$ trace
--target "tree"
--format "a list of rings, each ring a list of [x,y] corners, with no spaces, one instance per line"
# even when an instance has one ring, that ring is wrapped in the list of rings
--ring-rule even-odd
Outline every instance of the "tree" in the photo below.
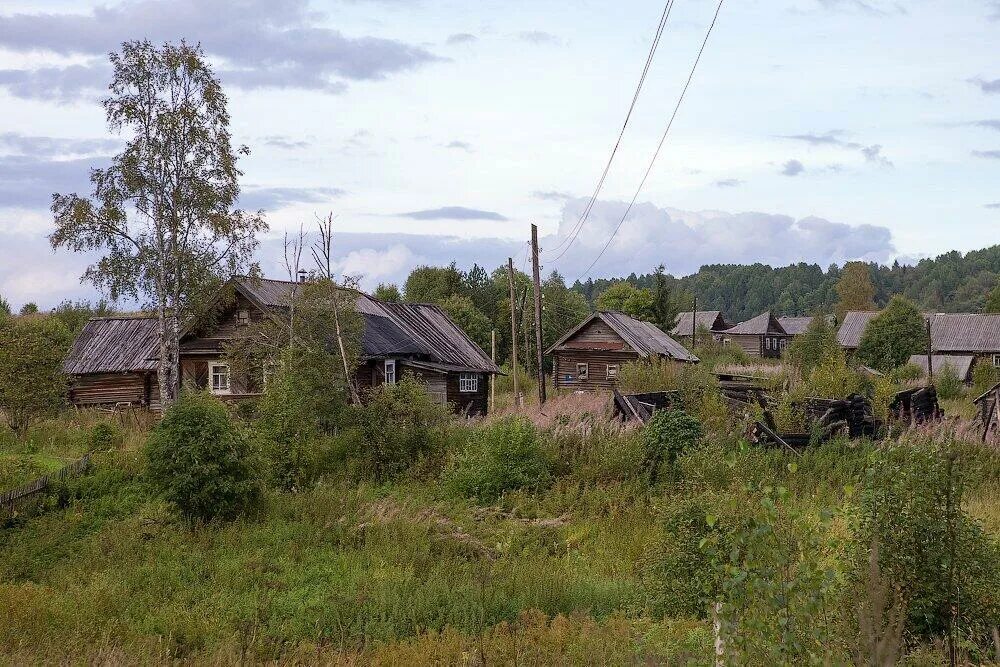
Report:
[[[39,311],[37,304],[33,302],[27,302],[21,307],[19,314],[23,316],[28,315],[37,314]]]
[[[660,264],[654,273],[653,302],[654,323],[664,331],[669,332],[676,326],[679,309],[666,275],[664,265]]]
[[[1000,285],[999,285],[990,291],[983,308],[983,313],[1000,313]]]
[[[397,286],[393,284],[380,283],[377,287],[373,295],[376,299],[386,302],[390,302],[397,303],[402,301],[402,297]]]
[[[544,312],[542,321],[543,335],[543,347],[547,349],[569,330],[584,320],[591,311],[585,299],[580,293],[567,288],[563,278],[557,271],[553,271],[547,279],[542,283],[543,304]]]
[[[414,269],[407,278],[404,288],[405,299],[410,302],[417,302],[441,304],[451,296],[463,293],[463,281],[461,273],[454,262],[447,267],[441,267],[421,266]]]
[[[609,287],[597,297],[596,304],[598,310],[606,310],[623,312],[637,319],[654,322],[656,318],[654,297],[652,292],[646,289],[638,289],[628,282],[618,282]]]
[[[143,301],[155,311],[158,321],[158,380],[161,399],[165,408],[179,395],[179,337],[181,328],[197,317],[221,283],[239,272],[257,273],[252,257],[257,243],[257,234],[267,229],[260,213],[249,214],[234,208],[240,194],[238,156],[250,153],[246,147],[232,149],[226,97],[199,47],[184,43],[155,47],[148,41],[124,42],[120,53],[111,54],[113,77],[104,106],[109,129],[126,135],[125,147],[106,168],[91,171],[92,198],[69,194],[54,194],[51,208],[57,227],[50,237],[51,246],[79,252],[100,250],[106,253],[82,276],[116,301],[121,295]]]
[[[149,479],[184,517],[191,521],[207,521],[214,518],[231,519],[253,506],[260,496],[260,487],[250,455],[248,443],[232,422],[228,411],[221,401],[205,392],[183,394],[165,413],[162,420],[155,426],[146,443]]]
[[[466,296],[455,294],[448,298],[441,304],[442,308],[457,325],[475,342],[484,350],[489,350],[491,343],[491,333],[492,325],[489,319],[474,306],[472,300]]]
[[[924,318],[917,307],[910,301],[900,296],[894,296],[886,308],[869,322],[861,337],[857,354],[858,360],[871,367],[881,371],[888,371],[904,364],[911,355],[926,351],[926,326]]]
[[[4,316],[8,316],[12,314],[11,308],[9,302],[0,295],[0,317]]]
[[[18,318],[8,317],[0,318],[0,409],[9,427],[19,435],[23,435],[34,421],[55,411],[63,402],[68,382],[60,369],[71,340],[68,331],[56,318],[34,315]]]
[[[805,332],[801,335],[794,338],[786,351],[786,357],[800,372],[803,378],[807,378],[813,369],[822,363],[827,356],[832,353],[840,353],[840,348],[836,336],[836,331],[825,314],[817,314],[812,319]]]
[[[114,311],[106,300],[102,299],[95,304],[85,301],[73,302],[69,300],[64,300],[51,311],[52,316],[61,321],[74,338],[81,331],[89,319],[95,317],[106,317],[112,315]]]
[[[862,262],[847,262],[843,270],[841,276],[836,285],[836,292],[838,296],[838,302],[836,308],[836,314],[838,322],[842,322],[847,311],[871,311],[876,309],[874,298],[875,290],[872,284],[868,265]]]

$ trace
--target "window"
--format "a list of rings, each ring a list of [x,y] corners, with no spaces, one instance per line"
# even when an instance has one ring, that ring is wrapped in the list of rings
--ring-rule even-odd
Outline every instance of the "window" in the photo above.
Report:
[[[215,363],[209,364],[210,384],[212,394],[230,394],[230,370],[228,364]]]
[[[250,314],[249,310],[239,310],[237,313],[237,326],[248,326],[250,321]]]
[[[993,365],[996,367],[1000,368],[1000,354],[994,354],[993,357]]]
[[[386,360],[384,363],[384,382],[393,386],[396,382],[396,360]]]
[[[613,379],[617,378],[619,368],[619,364],[609,364],[607,367],[607,379]]]
[[[721,341],[724,347],[731,345],[732,341],[730,338],[725,338]]]
[[[480,375],[473,373],[461,373],[459,379],[459,390],[463,393],[473,393],[478,391],[479,387],[479,383]]]
[[[780,339],[780,349],[782,350],[786,349],[787,345],[787,339]]]
[[[765,346],[767,350],[771,350],[771,338],[767,337],[765,337]]]
[[[588,370],[589,368],[587,363],[576,363],[577,379],[580,380],[588,380]]]

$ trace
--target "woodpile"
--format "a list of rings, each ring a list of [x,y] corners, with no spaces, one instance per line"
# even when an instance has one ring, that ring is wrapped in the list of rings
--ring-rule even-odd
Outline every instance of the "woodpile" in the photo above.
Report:
[[[852,394],[843,399],[808,398],[805,405],[805,413],[810,422],[817,424],[821,429],[826,429],[842,424],[846,426],[849,437],[854,438],[874,435],[877,425],[872,404],[868,399],[859,394]]]
[[[890,405],[890,413],[902,421],[918,424],[940,419],[945,415],[939,406],[936,389],[933,385],[925,387],[917,387],[904,390],[895,394]]]
[[[720,391],[730,408],[734,410],[740,410],[749,405],[756,405],[772,402],[762,384],[763,379],[745,375],[725,374],[717,373]]]

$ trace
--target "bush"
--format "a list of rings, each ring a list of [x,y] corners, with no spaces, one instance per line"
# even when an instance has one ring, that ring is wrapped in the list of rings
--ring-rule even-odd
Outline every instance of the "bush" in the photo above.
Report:
[[[435,467],[443,456],[448,428],[452,423],[453,416],[447,405],[434,402],[423,385],[410,374],[405,374],[396,385],[381,385],[371,392],[362,406],[354,406],[348,415],[356,426],[355,438],[348,452],[377,480],[386,480],[405,471],[420,461]]]
[[[20,436],[24,435],[32,424],[47,415],[52,414],[63,404],[68,380],[62,372],[62,363],[70,343],[70,334],[57,318],[38,315],[0,318],[0,412],[11,429]]]
[[[842,399],[853,393],[861,393],[864,388],[864,383],[860,375],[847,365],[842,351],[838,348],[828,351],[818,365],[814,367],[804,384],[804,391],[807,396],[836,399]]]
[[[974,397],[978,397],[990,389],[1000,381],[1000,368],[993,366],[986,360],[975,364],[972,374],[972,393]]]
[[[839,352],[840,348],[836,338],[836,330],[825,315],[819,314],[812,318],[808,327],[804,334],[795,337],[788,347],[785,355],[789,362],[798,369],[803,377],[808,377],[814,368],[822,364],[834,351]]]
[[[923,316],[917,307],[910,301],[900,296],[894,296],[886,308],[872,319],[865,328],[860,340],[856,358],[863,364],[883,372],[887,372],[905,363],[912,354],[918,353],[926,349],[926,324]]]
[[[123,435],[120,429],[111,423],[105,422],[98,422],[91,427],[88,436],[88,447],[89,451],[104,451],[119,448],[123,441]]]
[[[167,410],[159,424],[153,429],[146,443],[149,479],[186,519],[206,521],[216,518],[230,519],[252,507],[260,497],[260,489],[246,440],[234,426],[225,405],[208,393],[185,393]]]
[[[948,400],[960,397],[964,391],[964,384],[952,366],[948,365],[944,365],[941,369],[934,372],[934,382],[939,400]]]
[[[494,501],[507,491],[518,489],[537,489],[545,487],[551,479],[550,464],[544,454],[534,425],[526,417],[512,416],[490,423],[472,431],[463,449],[455,454],[445,474],[444,482],[454,492],[465,497],[474,497],[484,501]]]
[[[655,485],[661,465],[673,465],[679,455],[685,451],[694,447],[702,437],[703,431],[701,423],[698,419],[682,411],[670,409],[657,411],[645,427],[646,468],[650,476],[650,483]]]

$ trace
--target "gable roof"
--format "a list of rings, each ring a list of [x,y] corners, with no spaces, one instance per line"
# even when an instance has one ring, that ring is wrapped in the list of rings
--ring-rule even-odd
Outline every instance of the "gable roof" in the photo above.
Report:
[[[577,333],[594,320],[599,319],[604,322],[614,331],[643,358],[659,355],[682,361],[699,362],[698,358],[664,332],[657,327],[647,322],[640,321],[619,311],[596,311],[564,335],[545,352],[549,354],[562,346]]]
[[[837,334],[838,343],[843,347],[848,348],[858,348],[862,333],[867,325],[878,313],[877,311],[848,311],[845,315]]]
[[[770,311],[765,311],[759,315],[746,321],[742,322],[727,330],[725,333],[735,335],[762,335],[773,334],[780,335],[788,333],[782,327],[779,322]]]
[[[930,313],[923,316],[930,321],[932,345],[934,352],[968,352],[977,353],[1000,352],[1000,314],[954,313]],[[868,312],[850,311],[846,314],[837,336],[838,341],[844,348],[858,348],[864,329],[879,312]]]
[[[778,322],[784,331],[790,335],[799,335],[805,332],[811,323],[813,318],[812,316],[783,316],[778,318]]]
[[[91,318],[74,341],[69,353],[63,364],[63,372],[72,375],[99,373],[118,373],[151,371],[157,369],[158,343],[158,320],[154,317],[142,316]]]
[[[969,379],[972,365],[974,361],[975,357],[971,355],[948,355],[932,354],[933,369],[935,373],[946,367],[951,368],[959,379],[964,382]],[[928,371],[927,354],[915,354],[910,356],[908,363],[916,366],[920,368],[925,377]]]
[[[356,296],[355,307],[366,323],[362,335],[362,353],[365,358],[378,358],[396,356],[417,356],[461,370],[501,373],[499,368],[440,307],[431,304],[397,303],[383,302],[359,291],[351,290]],[[289,307],[297,283],[270,279],[255,279],[239,278],[234,280],[235,288],[260,308],[281,312]]]
[[[729,324],[725,320],[720,311],[716,310],[709,311],[698,311],[695,320],[695,330],[702,327],[714,332],[721,331],[729,328]],[[692,311],[686,311],[678,314],[677,323],[670,332],[671,336],[690,336],[692,331]]]

